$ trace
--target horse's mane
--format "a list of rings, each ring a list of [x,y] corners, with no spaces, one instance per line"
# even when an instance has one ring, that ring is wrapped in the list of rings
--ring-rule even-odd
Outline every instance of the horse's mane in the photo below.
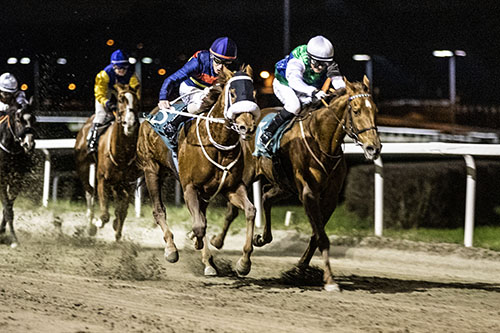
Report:
[[[339,88],[341,89],[334,90],[330,90],[331,93],[324,99],[329,105],[335,100],[346,94],[346,89],[344,88]],[[304,115],[312,111],[317,110],[323,107],[323,102],[320,101],[322,100],[318,100],[305,106],[300,112],[301,115]]]

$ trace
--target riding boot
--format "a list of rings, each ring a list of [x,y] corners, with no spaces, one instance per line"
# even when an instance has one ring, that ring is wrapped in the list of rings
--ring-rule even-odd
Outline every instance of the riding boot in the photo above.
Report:
[[[92,126],[88,137],[87,148],[88,148],[87,152],[88,154],[92,154],[97,152],[98,143],[100,134],[101,134],[98,128],[103,125],[99,123],[92,123]]]
[[[175,140],[178,128],[180,125],[182,123],[189,119],[190,119],[190,117],[177,114],[174,118],[170,120],[165,124],[163,128],[163,132],[170,142],[174,143],[174,145],[176,140]]]
[[[262,133],[260,137],[261,143],[264,147],[270,154],[271,151],[271,146],[272,138],[277,129],[286,121],[296,116],[292,113],[287,111],[283,108],[272,120],[266,128],[264,128]]]

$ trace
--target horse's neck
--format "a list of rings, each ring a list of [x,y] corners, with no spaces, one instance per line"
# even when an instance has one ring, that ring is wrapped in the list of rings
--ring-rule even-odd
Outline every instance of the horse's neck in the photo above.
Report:
[[[126,136],[124,132],[123,126],[119,123],[115,121],[108,130],[110,132],[106,139],[110,141],[105,144],[109,144],[109,149],[111,153],[115,156],[122,156],[126,159],[129,158],[129,155],[135,155],[136,147],[135,143],[137,139],[137,135],[132,135]]]
[[[311,121],[311,130],[319,145],[322,151],[333,154],[338,147],[343,141],[346,134],[342,125],[343,125],[345,121],[344,116],[347,105],[347,101],[348,97],[343,97],[343,96],[331,105],[317,111],[313,112],[313,117]]]
[[[209,125],[209,130],[212,137],[217,143],[224,145],[229,144],[233,144],[238,139],[238,135],[233,131],[224,123],[210,122]],[[224,98],[224,93],[222,93],[218,100],[206,115],[212,118],[224,119],[224,104],[222,101]],[[204,122],[200,122],[200,133],[206,133],[206,125]],[[209,141],[208,140],[208,135],[205,140]]]

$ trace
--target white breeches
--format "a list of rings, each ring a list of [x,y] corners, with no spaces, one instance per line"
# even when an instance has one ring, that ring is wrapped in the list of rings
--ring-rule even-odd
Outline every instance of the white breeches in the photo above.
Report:
[[[277,97],[284,105],[285,110],[294,114],[297,115],[301,109],[301,105],[305,105],[311,103],[312,97],[306,95],[301,93],[297,92],[288,86],[281,83],[275,78],[273,81],[273,87],[274,93]]]
[[[107,113],[104,106],[96,100],[95,101],[95,117],[93,121],[93,123],[98,123],[102,124],[104,121]]]
[[[198,113],[202,103],[203,99],[206,95],[206,90],[191,86],[187,85],[185,82],[181,82],[179,89],[179,93],[182,97],[182,101],[187,105],[187,111],[194,114]]]

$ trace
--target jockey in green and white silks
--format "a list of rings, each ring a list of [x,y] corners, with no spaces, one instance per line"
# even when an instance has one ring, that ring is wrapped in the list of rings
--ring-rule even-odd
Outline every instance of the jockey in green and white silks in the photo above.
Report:
[[[334,51],[332,43],[323,36],[317,36],[310,39],[307,45],[302,45],[297,47],[287,56],[283,59],[277,62],[275,66],[275,78],[273,81],[273,90],[278,99],[283,103],[284,107],[263,131],[261,138],[261,142],[264,146],[269,147],[269,143],[275,131],[287,120],[298,114],[302,106],[325,97],[326,93],[321,90],[321,88],[327,78],[330,78],[333,88],[337,89],[345,87],[345,85],[337,64],[333,60]]]

